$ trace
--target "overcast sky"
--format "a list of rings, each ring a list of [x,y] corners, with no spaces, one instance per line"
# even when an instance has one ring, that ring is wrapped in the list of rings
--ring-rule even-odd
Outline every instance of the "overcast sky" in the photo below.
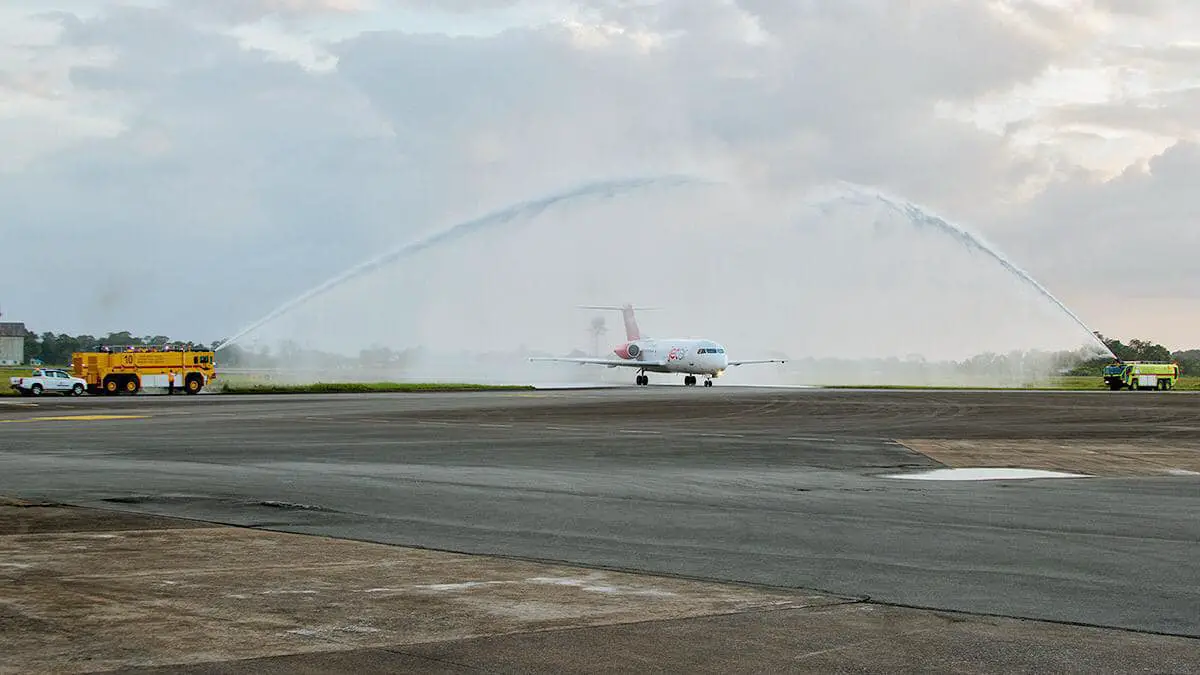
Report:
[[[132,0],[5,0],[0,6],[0,246],[4,253],[0,311],[38,331],[159,333],[215,341],[378,250],[485,211],[593,179],[668,172],[734,176],[764,193],[784,195],[822,181],[848,179],[927,205],[994,242],[1091,325],[1108,335],[1152,337],[1176,348],[1200,346],[1200,41],[1200,5],[1191,0]]]

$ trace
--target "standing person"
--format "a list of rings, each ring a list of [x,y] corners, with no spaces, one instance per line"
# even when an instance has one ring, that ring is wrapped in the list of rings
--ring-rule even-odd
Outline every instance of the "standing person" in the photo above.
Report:
[[[168,395],[173,395],[175,382],[175,376],[173,371],[168,371]]]

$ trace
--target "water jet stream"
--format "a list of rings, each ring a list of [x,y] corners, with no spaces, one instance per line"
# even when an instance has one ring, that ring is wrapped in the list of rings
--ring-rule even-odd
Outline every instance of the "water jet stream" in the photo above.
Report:
[[[559,204],[591,197],[610,199],[629,192],[650,187],[707,184],[711,181],[683,175],[666,175],[654,177],[632,178],[595,182],[537,199],[519,203],[484,216],[451,227],[438,233],[393,249],[353,267],[283,304],[219,344],[215,351],[223,349],[251,332],[308,301],[341,285],[401,258],[483,229],[487,229],[521,218],[526,219],[534,217]]]
[[[254,331],[315,298],[360,277],[376,272],[393,262],[420,253],[433,254],[437,246],[488,233],[506,225],[514,227],[540,222],[554,232],[547,246],[571,247],[570,239],[555,238],[564,231],[559,222],[542,217],[550,208],[596,198],[609,201],[609,207],[622,207],[626,201],[612,202],[615,197],[653,188],[694,185],[730,187],[723,181],[673,175],[595,182],[511,206],[440,231],[392,249],[363,262],[284,303],[217,346],[220,351]],[[1113,355],[1080,318],[1027,273],[978,236],[906,200],[886,195],[874,188],[848,183],[839,183],[805,196],[799,205],[821,215],[817,230],[842,220],[847,206],[872,208],[878,228],[886,217],[899,216],[898,230],[912,235],[912,230],[925,230],[953,248],[983,255],[1000,266],[991,270],[1001,278],[1016,278],[1018,286],[1030,288],[1049,301],[1062,318],[1081,328],[1100,346],[1098,354]],[[696,219],[704,236],[697,237],[690,249],[670,248],[674,254],[690,250],[692,255],[718,255],[727,250],[724,243],[716,244],[731,225],[727,218],[749,225],[760,207],[774,215],[756,214],[772,221],[783,207],[761,199],[741,201],[746,195],[737,192],[738,202],[702,205],[689,199],[685,204],[695,212],[679,212],[643,233],[652,242],[660,241],[654,237],[670,237],[674,230]],[[772,260],[770,267],[785,269],[794,262],[785,251],[784,241],[771,239],[767,230],[757,235],[739,229],[748,265],[751,260]],[[669,287],[686,283],[703,285],[707,282],[690,275],[668,274],[657,281]],[[817,231],[806,226],[797,231],[789,225],[784,236],[806,241],[817,236]],[[852,214],[853,220],[847,224],[857,230],[869,225],[872,217]],[[556,273],[574,279],[583,272],[570,265],[559,265]],[[985,305],[964,306],[964,311],[988,313]],[[717,274],[739,274],[736,264]],[[970,344],[971,336],[960,336],[956,345]],[[635,207],[632,216],[635,220],[642,209]],[[870,343],[859,348],[873,349]],[[525,339],[507,335],[510,340]],[[974,295],[965,299],[971,304]],[[502,264],[492,255],[489,259]]]
[[[953,237],[970,250],[979,251],[992,258],[1005,269],[1019,278],[1053,303],[1089,334],[1104,353],[1113,359],[1117,358],[1105,343],[1077,315],[1027,272],[1013,263],[996,248],[977,235],[940,217],[923,208],[905,200],[896,199],[878,190],[847,182],[840,182],[836,185],[843,192],[836,197],[815,201],[811,204],[826,214],[828,205],[835,201],[840,200],[863,206],[869,205],[869,200],[873,200],[905,218],[915,226],[930,226]]]

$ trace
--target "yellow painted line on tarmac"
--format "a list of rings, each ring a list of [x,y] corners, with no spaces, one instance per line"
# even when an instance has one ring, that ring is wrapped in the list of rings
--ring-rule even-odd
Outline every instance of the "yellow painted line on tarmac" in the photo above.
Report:
[[[57,416],[35,417],[19,419],[0,420],[0,424],[9,423],[29,422],[52,421],[98,421],[117,420],[144,419],[149,416],[135,415],[78,415],[74,416]]]

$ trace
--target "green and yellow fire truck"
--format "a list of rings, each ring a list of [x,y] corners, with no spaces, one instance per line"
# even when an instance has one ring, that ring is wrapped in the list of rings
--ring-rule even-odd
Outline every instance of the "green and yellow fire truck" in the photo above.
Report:
[[[1104,368],[1104,382],[1114,391],[1126,388],[1133,390],[1145,389],[1172,390],[1179,376],[1179,365],[1175,363],[1130,361],[1112,364]]]

